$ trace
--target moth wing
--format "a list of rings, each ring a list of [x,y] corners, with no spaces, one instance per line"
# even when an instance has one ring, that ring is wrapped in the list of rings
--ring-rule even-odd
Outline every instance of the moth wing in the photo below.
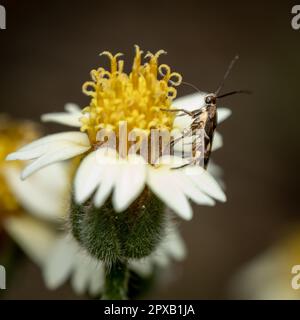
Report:
[[[200,129],[193,132],[192,128],[188,128],[177,136],[174,137],[174,146],[173,150],[175,156],[180,157],[183,159],[188,160],[190,164],[198,165],[204,168],[205,162],[205,133],[204,129]]]

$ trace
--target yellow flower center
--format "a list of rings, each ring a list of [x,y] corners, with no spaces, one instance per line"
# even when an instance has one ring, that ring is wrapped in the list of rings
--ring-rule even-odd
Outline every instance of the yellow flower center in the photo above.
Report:
[[[165,52],[162,49],[155,54],[148,52],[145,57],[149,61],[142,63],[142,52],[137,45],[131,73],[127,74],[123,72],[124,60],[117,60],[122,54],[113,55],[107,51],[101,54],[108,56],[110,60],[110,72],[102,68],[91,71],[92,80],[83,84],[83,92],[92,98],[89,105],[83,111],[84,115],[81,120],[82,124],[81,131],[87,132],[92,144],[96,143],[97,139],[97,132],[101,129],[113,130],[118,138],[118,129],[121,122],[126,121],[128,133],[134,130],[140,130],[149,135],[151,129],[167,130],[171,131],[173,127],[174,114],[170,112],[165,112],[160,109],[170,109],[172,101],[176,96],[177,92],[175,87],[180,85],[182,78],[180,74],[171,71],[170,67],[164,64],[158,65],[158,57]]]
[[[34,127],[32,123],[26,122],[22,123],[14,122],[6,116],[0,115],[0,217],[16,213],[20,208],[18,203],[11,191],[7,183],[5,175],[5,171],[8,166],[21,166],[21,163],[16,161],[11,163],[4,160],[9,153],[13,152],[21,146],[30,142],[38,137],[37,128]]]

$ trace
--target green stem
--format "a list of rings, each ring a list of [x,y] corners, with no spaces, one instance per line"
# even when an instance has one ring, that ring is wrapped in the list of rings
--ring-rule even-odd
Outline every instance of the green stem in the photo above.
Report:
[[[128,271],[127,262],[125,261],[118,260],[110,264],[106,264],[105,271],[106,271],[105,282],[105,289],[103,297],[104,300],[126,300],[127,298],[129,272]]]

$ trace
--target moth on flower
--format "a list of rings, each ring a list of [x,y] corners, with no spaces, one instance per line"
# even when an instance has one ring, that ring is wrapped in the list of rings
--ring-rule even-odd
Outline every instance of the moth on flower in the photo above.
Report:
[[[198,91],[203,97],[202,101],[195,101],[194,109],[190,110],[182,108],[166,109],[162,109],[162,111],[179,113],[178,118],[186,115],[190,117],[191,121],[178,136],[170,141],[170,145],[176,150],[178,151],[178,146],[182,147],[181,151],[184,151],[183,156],[188,153],[189,161],[182,166],[193,164],[200,165],[206,169],[208,165],[213,145],[215,131],[217,127],[218,118],[217,107],[217,100],[234,94],[245,93],[250,93],[249,91],[243,90],[234,91],[219,95],[229,74],[234,64],[239,57],[237,55],[230,64],[221,83],[215,93],[211,93],[207,94],[200,91],[198,88],[191,84],[185,82],[185,84],[189,85]],[[190,151],[186,152],[187,146],[190,146]]]
[[[213,177],[205,170],[198,166],[183,167],[179,170],[172,170],[172,168],[185,165],[185,160],[172,155],[165,155],[160,150],[154,163],[143,157],[141,151],[146,142],[147,150],[152,155],[154,146],[151,142],[151,130],[163,130],[173,133],[184,131],[183,121],[170,112],[162,112],[161,110],[172,110],[179,103],[184,110],[195,100],[195,94],[175,100],[177,93],[176,87],[181,83],[181,75],[171,71],[170,67],[164,64],[158,64],[159,57],[165,53],[162,49],[155,54],[148,53],[144,56],[146,60],[143,64],[142,57],[143,53],[137,45],[131,73],[127,74],[123,71],[124,61],[120,59],[121,54],[112,55],[109,51],[101,53],[109,58],[110,64],[110,70],[101,67],[91,71],[92,81],[86,82],[83,86],[83,92],[91,98],[89,105],[82,110],[74,104],[67,104],[65,113],[53,113],[42,116],[42,121],[51,121],[79,128],[81,130],[49,135],[30,144],[9,155],[6,160],[34,160],[23,172],[21,177],[25,179],[38,170],[52,163],[69,159],[81,155],[82,160],[77,170],[74,181],[74,190],[75,200],[79,205],[84,203],[91,197],[95,206],[100,208],[111,195],[113,208],[117,212],[121,212],[127,209],[146,189],[150,190],[169,207],[181,217],[188,220],[192,218],[192,210],[189,199],[200,205],[214,205],[216,200],[225,201],[226,197],[223,191]],[[113,137],[115,149],[103,148],[107,140],[99,141],[99,134],[100,130],[105,130],[106,137]],[[123,148],[120,142],[122,138],[118,128],[124,121],[129,131],[127,138],[128,144]],[[219,122],[223,120],[230,115],[230,110],[222,108],[218,108]],[[218,135],[214,138],[216,147],[223,143]],[[139,139],[130,139],[131,134]],[[200,94],[196,97],[202,99]]]

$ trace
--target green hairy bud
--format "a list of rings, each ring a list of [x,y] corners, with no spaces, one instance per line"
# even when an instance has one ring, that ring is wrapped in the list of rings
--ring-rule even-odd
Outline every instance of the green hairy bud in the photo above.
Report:
[[[70,216],[71,231],[74,237],[85,250],[95,258],[104,262],[106,266],[106,292],[104,296],[105,299],[124,299],[126,295],[124,293],[127,289],[128,270],[126,265],[129,259],[138,259],[146,257],[154,251],[165,233],[165,229],[166,217],[164,211],[164,204],[154,195],[146,188],[142,195],[126,210],[119,213],[115,212],[110,198],[101,208],[96,208],[91,200],[82,205],[76,204],[74,200],[71,201]]]

